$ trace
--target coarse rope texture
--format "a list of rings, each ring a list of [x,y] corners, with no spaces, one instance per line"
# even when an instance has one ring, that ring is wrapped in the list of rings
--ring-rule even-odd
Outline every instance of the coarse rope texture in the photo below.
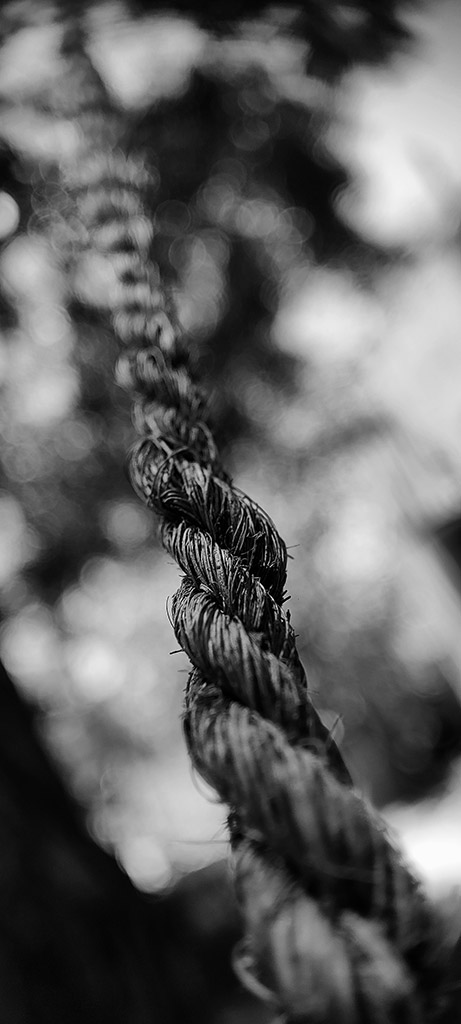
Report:
[[[153,232],[143,204],[150,178],[141,161],[122,152],[123,125],[114,112],[75,31],[65,39],[72,100],[66,112],[77,127],[80,141],[75,164],[62,172],[66,191],[71,198],[72,243],[107,259],[114,273],[113,330],[123,350],[117,366],[118,380],[134,395],[134,420],[140,438],[130,454],[129,469],[135,490],[159,516],[162,542],[185,575],[170,607],[175,636],[193,664],[185,695],[184,730],[193,765],[230,808],[229,824],[237,890],[244,917],[245,937],[237,958],[238,973],[259,993],[271,999],[287,1021],[316,1024],[422,1024],[437,1020],[443,1009],[447,955],[437,914],[391,841],[382,820],[353,787],[338,748],[313,706],[289,614],[283,610],[288,552],[268,514],[232,484],[222,467],[211,431],[209,405],[190,368],[187,346],[149,255]]]

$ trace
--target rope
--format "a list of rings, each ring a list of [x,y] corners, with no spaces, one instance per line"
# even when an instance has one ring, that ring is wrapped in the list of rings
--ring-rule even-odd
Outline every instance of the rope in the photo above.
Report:
[[[122,131],[91,66],[74,35],[67,43],[71,78],[68,87],[82,137],[76,166],[65,174],[83,247],[105,254],[118,280],[113,298],[113,330],[124,351],[118,362],[117,378],[134,396],[134,421],[140,436],[128,460],[134,489],[159,516],[162,543],[185,575],[170,607],[174,633],[193,665],[185,696],[184,731],[193,765],[230,808],[229,825],[237,889],[245,924],[245,938],[235,962],[241,977],[260,994],[272,999],[288,1020],[316,1024],[418,1024],[435,1020],[441,1010],[445,957],[437,915],[388,836],[383,822],[354,789],[339,751],[313,706],[288,611],[283,610],[288,553],[268,514],[232,484],[222,467],[212,436],[208,402],[192,372],[187,347],[149,255],[152,233],[143,198],[150,181],[141,162],[125,155],[114,141]]]

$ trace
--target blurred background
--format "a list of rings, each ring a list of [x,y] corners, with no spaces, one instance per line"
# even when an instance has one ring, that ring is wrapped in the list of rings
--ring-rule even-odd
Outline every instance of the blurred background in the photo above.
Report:
[[[106,273],[93,254],[81,254],[70,269],[61,242],[69,233],[59,172],[76,147],[76,125],[62,113],[69,82],[61,46],[66,19],[79,13],[87,30],[89,56],[125,126],[127,148],[143,155],[152,176],[153,255],[171,291],[213,404],[217,435],[235,482],[268,510],[290,549],[289,605],[318,708],[340,744],[357,786],[379,806],[435,900],[459,906],[461,828],[461,118],[461,8],[457,0],[381,4],[376,0],[308,0],[298,5],[186,3],[5,3],[0,11],[0,434],[0,657],[5,667],[0,748],[4,844],[0,857],[2,916],[0,976],[6,1022],[195,1020],[264,1021],[269,1012],[243,993],[231,973],[230,950],[240,930],[226,870],[226,811],[190,772],[181,732],[181,704],[188,666],[168,624],[167,603],[180,577],[158,545],[155,520],[131,492],[123,467],[134,435],[129,398],[113,381],[116,346],[108,328]],[[457,910],[450,927],[461,929]]]

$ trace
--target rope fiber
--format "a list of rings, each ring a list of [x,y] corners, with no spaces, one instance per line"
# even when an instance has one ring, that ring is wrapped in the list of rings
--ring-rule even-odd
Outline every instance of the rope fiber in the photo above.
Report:
[[[73,225],[78,222],[81,248],[103,254],[117,275],[113,299],[113,330],[123,350],[117,365],[117,380],[134,395],[134,422],[140,436],[129,457],[129,471],[135,490],[159,516],[162,544],[177,562],[184,576],[170,607],[175,636],[193,664],[185,696],[184,731],[192,763],[230,809],[229,824],[237,890],[246,932],[236,963],[241,977],[253,988],[269,996],[287,1021],[333,1024],[419,1024],[436,1020],[442,1006],[446,956],[438,916],[390,839],[383,822],[354,788],[337,746],[314,708],[288,613],[284,608],[287,550],[269,516],[229,481],[212,437],[209,404],[190,367],[187,338],[183,337],[150,256],[152,229],[143,201],[150,178],[141,160],[123,154],[120,141],[123,131],[76,33],[68,34],[65,48],[76,110],[66,112],[76,120],[81,140],[77,162],[64,172],[65,187],[72,200]]]

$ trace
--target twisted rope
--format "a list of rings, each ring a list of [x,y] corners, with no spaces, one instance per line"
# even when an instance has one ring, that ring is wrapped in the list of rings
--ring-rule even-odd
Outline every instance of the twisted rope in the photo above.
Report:
[[[223,470],[212,436],[208,402],[192,373],[186,344],[160,285],[158,272],[149,255],[153,231],[145,212],[143,195],[150,182],[142,164],[113,147],[121,127],[109,112],[103,88],[73,38],[71,69],[78,82],[77,120],[82,140],[77,165],[64,176],[72,196],[83,245],[108,257],[118,279],[113,300],[113,330],[124,350],[117,367],[118,380],[134,394],[134,420],[141,437],[131,452],[128,468],[136,491],[159,516],[162,543],[185,574],[170,608],[174,632],[193,665],[185,696],[184,729],[192,763],[230,808],[229,825],[237,887],[247,931],[239,960],[239,972],[262,993],[270,994],[289,1020],[317,1024],[413,1024],[435,1020],[440,1009],[445,957],[435,913],[389,838],[383,822],[353,788],[340,753],[313,706],[288,612],[283,611],[288,553],[268,514],[233,485]]]

